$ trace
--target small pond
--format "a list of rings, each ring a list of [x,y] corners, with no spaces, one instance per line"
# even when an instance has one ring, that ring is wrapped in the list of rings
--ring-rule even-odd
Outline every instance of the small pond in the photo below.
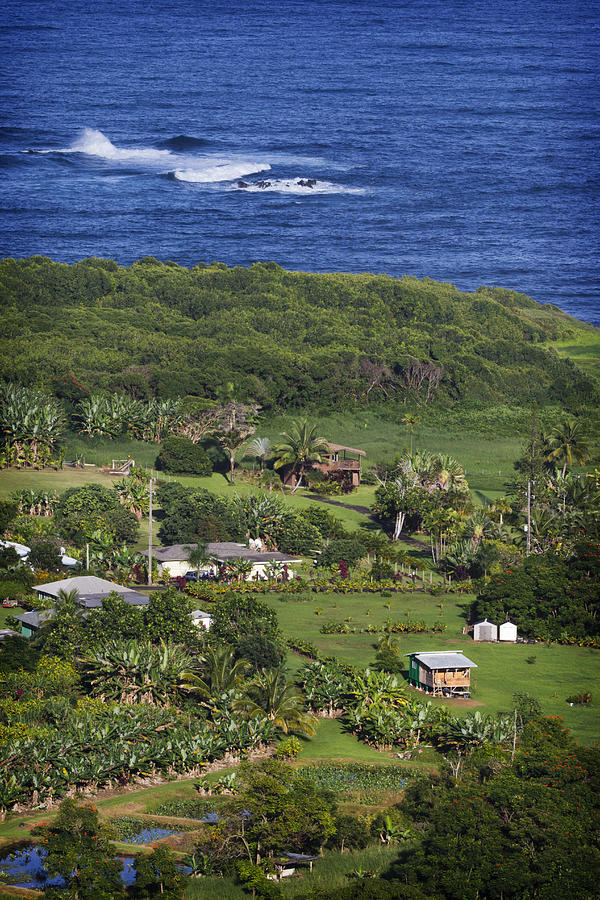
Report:
[[[13,848],[11,852],[1,851],[0,862],[0,871],[11,877],[3,879],[5,883],[9,883],[15,886],[34,889],[42,889],[47,886],[60,886],[64,883],[62,877],[49,878],[44,868],[46,850],[32,843]],[[135,878],[134,857],[119,857],[123,864],[121,878],[124,884],[129,885],[133,884]]]
[[[124,843],[139,844],[147,844],[169,836],[177,835],[185,833],[179,830],[161,827],[146,827],[135,833],[120,837],[120,841]]]

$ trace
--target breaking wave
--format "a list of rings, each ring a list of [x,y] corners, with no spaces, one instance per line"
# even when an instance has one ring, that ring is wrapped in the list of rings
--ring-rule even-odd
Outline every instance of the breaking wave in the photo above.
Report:
[[[117,147],[101,132],[95,129],[85,128],[80,136],[69,149],[73,152],[77,152],[112,160],[137,160],[160,161],[172,156],[170,150],[159,150],[151,148],[144,148],[126,149]]]
[[[176,180],[193,183],[215,183],[240,179],[248,175],[270,170],[271,166],[265,162],[242,161],[238,162],[211,160],[201,168],[179,169],[175,170],[173,174]]]
[[[239,182],[233,188],[251,193],[268,192],[267,191],[291,194],[307,195],[330,194],[365,194],[364,188],[353,188],[343,185],[311,178],[294,178],[292,179],[276,179],[262,180],[255,182]]]
[[[117,147],[99,130],[88,128],[84,128],[80,136],[67,148],[53,148],[42,150],[30,150],[25,152],[53,154],[81,153],[87,155],[115,161],[130,161],[163,162],[174,155],[168,150],[160,150],[152,148],[134,148],[130,149]]]
[[[102,131],[86,127],[70,147],[23,151],[29,153],[52,154],[58,159],[75,161],[75,153],[115,163],[137,163],[139,167],[147,166],[150,171],[163,174],[174,180],[192,184],[221,185],[221,189],[243,191],[248,193],[271,192],[300,195],[347,194],[364,194],[365,190],[311,177],[277,177],[248,181],[247,177],[271,171],[272,166],[304,165],[308,168],[328,165],[327,161],[319,158],[290,156],[275,150],[271,158],[271,163],[259,158],[244,158],[242,154],[233,153],[224,158],[213,154],[194,153],[205,141],[199,138],[183,134],[165,140],[161,145],[170,149],[117,147]],[[116,166],[117,170],[107,174],[118,176],[122,174],[123,168]],[[344,166],[332,166],[340,171]],[[137,171],[132,174],[144,174]]]

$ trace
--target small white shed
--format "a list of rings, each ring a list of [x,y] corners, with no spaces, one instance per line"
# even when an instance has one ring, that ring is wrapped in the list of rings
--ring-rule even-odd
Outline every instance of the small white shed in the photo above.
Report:
[[[517,626],[508,621],[499,626],[499,640],[502,642],[517,642]]]
[[[498,627],[493,623],[486,619],[481,622],[475,624],[473,628],[473,640],[477,642],[496,642],[498,639]]]
[[[200,629],[209,630],[212,624],[212,617],[207,613],[201,610],[196,610],[191,613],[192,620],[196,626]]]

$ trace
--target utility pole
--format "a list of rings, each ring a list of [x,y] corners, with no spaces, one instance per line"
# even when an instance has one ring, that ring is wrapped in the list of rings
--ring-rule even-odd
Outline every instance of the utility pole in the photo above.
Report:
[[[152,585],[152,562],[153,558],[152,553],[152,510],[153,488],[153,480],[151,476],[149,483],[149,529],[148,552],[148,585]]]
[[[89,543],[86,543],[86,570],[89,571],[90,564],[89,551]]]
[[[527,526],[526,549],[526,556],[530,555],[531,539],[531,480],[528,480],[527,487]]]

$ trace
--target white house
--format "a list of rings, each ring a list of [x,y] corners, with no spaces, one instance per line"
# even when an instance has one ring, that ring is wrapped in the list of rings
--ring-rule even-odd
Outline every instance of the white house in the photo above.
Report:
[[[473,640],[477,642],[496,642],[498,639],[498,627],[494,624],[486,619],[481,622],[475,624],[473,628]]]
[[[13,541],[1,540],[0,543],[0,547],[7,548],[12,547],[19,556],[22,559],[27,562],[30,551],[30,547]],[[79,561],[74,558],[67,555],[65,551],[65,547],[60,547],[61,559],[61,564],[68,567],[80,565]]]
[[[508,621],[499,626],[499,640],[502,642],[517,642],[517,626]]]
[[[301,559],[276,551],[263,551],[248,547],[241,543],[229,542],[210,542],[206,546],[207,555],[211,558],[211,562],[200,568],[200,574],[216,574],[220,564],[226,564],[234,560],[244,559],[252,562],[252,570],[246,575],[246,580],[266,580],[269,563],[280,563],[287,566],[289,576],[293,575],[292,566],[299,563]],[[160,575],[166,568],[172,578],[185,576],[190,570],[189,555],[195,544],[178,544],[170,546],[153,549],[152,553],[157,563]],[[146,550],[143,555],[148,555]]]
[[[207,613],[201,610],[192,611],[191,615],[193,623],[200,629],[209,630],[212,625],[212,617]]]

